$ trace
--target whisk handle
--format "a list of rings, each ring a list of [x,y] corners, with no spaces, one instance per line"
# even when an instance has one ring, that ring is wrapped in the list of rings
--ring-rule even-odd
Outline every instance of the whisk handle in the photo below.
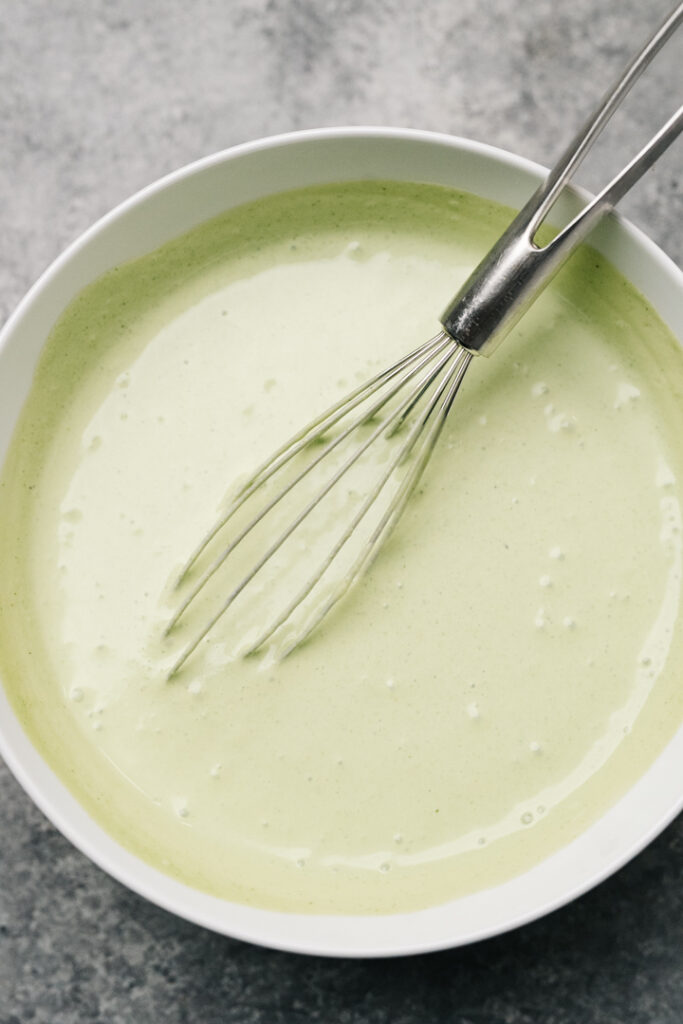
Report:
[[[547,245],[539,246],[534,239],[542,222],[594,141],[641,73],[683,21],[683,3],[679,3],[642,50],[636,56],[571,143],[547,177],[497,242],[469,277],[443,314],[441,322],[447,333],[472,353],[488,355],[492,353],[573,251],[587,236],[604,213],[611,209],[656,161],[683,129],[683,105],[679,108],[631,161]]]

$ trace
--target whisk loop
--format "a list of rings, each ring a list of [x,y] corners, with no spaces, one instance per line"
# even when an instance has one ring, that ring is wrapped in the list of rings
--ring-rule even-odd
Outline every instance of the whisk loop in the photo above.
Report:
[[[256,470],[186,562],[175,585],[180,589],[219,535],[251,500],[257,501],[263,489],[300,456],[310,455],[309,461],[270,498],[266,496],[260,508],[213,559],[189,590],[166,629],[170,634],[228,558],[317,467],[367,427],[370,432],[276,536],[180,654],[168,676],[174,676],[248,585],[371,447],[406,430],[406,435],[391,455],[340,536],[297,593],[248,646],[245,655],[259,650],[285,626],[314,592],[393,479],[397,486],[350,567],[337,579],[307,621],[287,640],[285,655],[305,640],[370,564],[401,515],[428,462],[468,366],[475,354],[490,354],[605,212],[613,207],[683,130],[683,106],[679,108],[631,161],[544,247],[534,242],[540,226],[589,149],[643,70],[683,21],[683,6],[681,2],[627,68],[515,219],[458,292],[441,319],[443,331],[367,381],[302,429]]]

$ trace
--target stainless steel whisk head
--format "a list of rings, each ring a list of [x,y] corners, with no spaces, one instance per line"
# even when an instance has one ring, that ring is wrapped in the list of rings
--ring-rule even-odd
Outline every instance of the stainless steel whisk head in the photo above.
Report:
[[[215,557],[193,585],[166,629],[168,634],[225,561],[277,505],[363,426],[371,425],[370,433],[340,464],[286,527],[278,534],[249,571],[233,587],[223,603],[185,649],[171,671],[175,673],[263,567],[370,448],[403,429],[403,435],[377,479],[329,552],[288,604],[242,653],[248,655],[261,648],[292,615],[312,592],[399,469],[410,460],[410,466],[390,498],[377,524],[345,573],[309,619],[290,647],[297,646],[308,636],[371,563],[417,485],[432,452],[472,356],[443,330],[438,334],[354,390],[307,425],[263,463],[238,492],[222,517],[208,532],[181,570],[178,583],[183,581],[217,535],[256,494],[301,453],[309,449],[312,457],[271,499],[266,498],[255,513]],[[342,429],[325,440],[336,426]]]
[[[242,653],[251,654],[261,648],[288,622],[319,584],[392,480],[396,486],[360,550],[286,646],[284,655],[302,643],[363,573],[398,520],[425,469],[473,355],[491,353],[581,241],[658,158],[683,129],[682,105],[623,170],[543,247],[534,240],[543,221],[598,135],[646,66],[683,21],[683,6],[681,2],[630,64],[513,222],[464,284],[440,320],[444,330],[363,384],[302,429],[257,469],[185,563],[175,587],[190,586],[165,632],[171,633],[225,562],[288,497],[294,495],[310,474],[357,437],[359,443],[266,546],[175,661],[168,678],[172,678],[256,576],[367,452],[387,437],[399,438],[344,530],[294,596]],[[238,523],[234,534],[192,584],[188,578],[224,529]],[[264,501],[244,524],[239,524],[240,512],[262,496]],[[281,475],[284,483],[271,497],[267,486]],[[297,468],[299,457],[309,456],[302,468]]]

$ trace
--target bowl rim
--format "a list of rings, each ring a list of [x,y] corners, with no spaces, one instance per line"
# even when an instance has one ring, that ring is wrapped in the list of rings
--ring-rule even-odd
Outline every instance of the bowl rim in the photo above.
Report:
[[[600,868],[583,866],[573,886],[502,918],[499,914],[480,927],[473,927],[459,935],[448,934],[451,915],[457,920],[457,910],[466,904],[488,908],[496,894],[558,859],[570,863],[578,840],[574,840],[524,874],[490,889],[446,903],[414,912],[375,916],[298,914],[248,907],[208,895],[167,876],[121,846],[90,818],[33,746],[10,705],[0,679],[0,754],[19,783],[51,823],[78,849],[112,877],[140,896],[180,917],[224,935],[275,949],[312,955],[363,958],[418,954],[468,944],[504,933],[553,912],[599,884],[633,858],[683,810],[683,786],[675,799],[660,799],[644,832],[610,854]],[[157,195],[210,168],[266,150],[310,142],[393,139],[418,145],[426,143],[467,153],[539,179],[547,172],[542,165],[494,146],[442,133],[416,129],[373,126],[348,126],[287,132],[246,142],[195,160],[147,185],[102,216],[63,250],[34,283],[0,330],[0,353],[37,298],[76,256],[120,218]],[[609,216],[683,293],[683,271],[640,230],[618,214]],[[578,839],[614,814],[624,814],[623,804],[651,775],[655,765],[672,760],[674,743],[683,735],[683,727],[650,767],[619,801]],[[575,195],[586,198],[584,190],[572,188]],[[441,926],[435,929],[431,922],[441,918]]]

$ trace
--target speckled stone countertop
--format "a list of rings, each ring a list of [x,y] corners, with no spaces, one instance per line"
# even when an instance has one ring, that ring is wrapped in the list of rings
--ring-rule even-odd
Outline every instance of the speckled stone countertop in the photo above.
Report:
[[[0,319],[4,320],[27,288],[62,248],[103,213],[142,186],[193,159],[247,139],[292,129],[339,124],[389,124],[447,131],[495,144],[549,164],[629,55],[669,8],[669,0],[578,0],[556,5],[547,0],[425,0],[420,4],[394,0],[101,0],[6,0],[0,7]],[[409,959],[365,962],[318,959],[267,951],[203,931],[147,903],[95,868],[47,823],[4,766],[0,765],[0,1024],[434,1024],[679,1024],[683,1019],[683,818],[676,822],[626,869],[572,905],[520,931],[469,948]],[[677,39],[629,103],[582,179],[594,187],[681,101],[683,38]],[[683,260],[682,147],[679,142],[622,208],[680,264]]]

